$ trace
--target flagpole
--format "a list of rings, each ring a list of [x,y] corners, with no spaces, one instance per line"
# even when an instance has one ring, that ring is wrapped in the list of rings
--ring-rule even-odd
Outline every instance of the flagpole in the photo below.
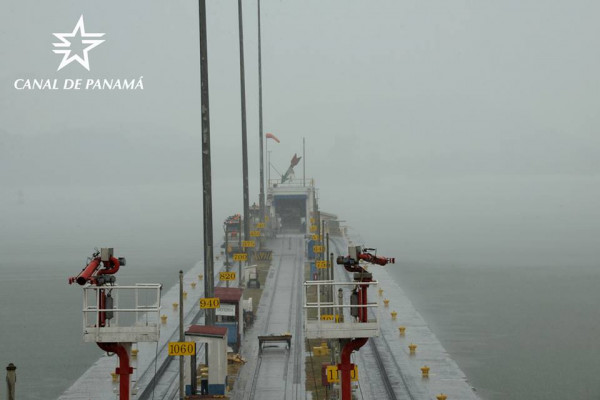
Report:
[[[305,186],[305,162],[306,158],[305,157],[305,139],[303,136],[303,186]]]

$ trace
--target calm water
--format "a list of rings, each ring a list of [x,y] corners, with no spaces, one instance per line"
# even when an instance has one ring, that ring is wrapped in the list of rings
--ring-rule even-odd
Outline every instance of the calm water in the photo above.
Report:
[[[486,400],[519,399],[535,400],[600,399],[600,268],[580,267],[529,267],[525,268],[503,267],[492,268],[488,267],[433,266],[397,264],[388,270],[406,292],[446,349],[459,365],[481,397]]]

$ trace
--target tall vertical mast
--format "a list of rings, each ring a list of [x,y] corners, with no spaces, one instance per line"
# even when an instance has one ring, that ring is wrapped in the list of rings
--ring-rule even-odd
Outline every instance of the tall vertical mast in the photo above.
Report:
[[[204,222],[203,226],[204,246],[204,265],[205,297],[214,298],[213,234],[212,213],[212,192],[211,173],[210,140],[209,101],[207,50],[206,0],[199,0],[200,45],[201,71],[201,107],[202,129],[202,156],[203,178],[203,212]],[[205,325],[213,325],[215,320],[215,314],[214,309],[205,309]]]
[[[260,0],[257,0],[258,12],[258,65],[259,87],[259,137],[260,155],[259,153],[260,161],[260,200],[259,198],[260,206],[260,214],[261,222],[264,218],[265,214],[265,203],[264,180],[264,165],[263,142],[264,137],[263,128],[262,96],[262,66],[261,33],[261,21]]]
[[[240,77],[241,99],[242,134],[242,151],[243,173],[243,201],[244,233],[244,240],[249,240],[249,229],[250,225],[249,216],[249,204],[248,181],[248,166],[247,143],[246,120],[245,86],[244,58],[243,35],[242,12],[242,4],[241,0],[238,0],[239,39],[240,53]]]

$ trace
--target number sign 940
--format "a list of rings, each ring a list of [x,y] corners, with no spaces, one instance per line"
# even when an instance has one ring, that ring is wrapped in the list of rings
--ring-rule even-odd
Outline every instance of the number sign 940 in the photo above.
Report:
[[[216,308],[220,308],[220,299],[218,298],[201,298],[200,301],[200,308],[203,309]]]

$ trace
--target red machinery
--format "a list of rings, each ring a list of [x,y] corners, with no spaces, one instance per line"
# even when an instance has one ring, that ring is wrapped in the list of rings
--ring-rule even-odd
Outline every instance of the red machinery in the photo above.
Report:
[[[125,265],[125,259],[113,257],[113,248],[103,248],[100,250],[96,250],[82,271],[76,276],[68,278],[69,284],[77,283],[82,286],[87,283],[97,286],[109,286],[114,284],[116,280],[115,275],[121,266]],[[130,376],[133,372],[129,362],[129,347],[120,343],[112,342],[97,342],[97,345],[104,351],[117,354],[119,358],[119,368],[116,369],[116,373],[120,376],[120,400],[130,400]],[[99,292],[97,308],[101,310],[113,309],[113,302],[110,293],[106,294],[106,290],[102,289]],[[96,323],[101,327],[106,326],[108,320],[112,319],[112,312],[108,311],[103,311],[98,313],[98,319]]]
[[[340,255],[337,259],[337,264],[343,265],[348,272],[354,273],[354,281],[359,282],[356,287],[351,296],[352,303],[364,307],[355,307],[353,314],[359,322],[368,322],[368,311],[366,306],[368,301],[368,297],[367,293],[368,285],[363,283],[372,282],[372,274],[365,270],[360,264],[360,260],[367,262],[383,266],[389,263],[395,263],[395,258],[389,258],[381,257],[376,255],[376,249],[370,248],[363,249],[359,246],[350,249],[351,254],[345,257]],[[351,400],[352,396],[351,385],[351,373],[353,366],[351,363],[351,353],[358,350],[368,341],[368,338],[354,338],[346,342],[341,352],[341,362],[338,366],[338,370],[341,371],[341,384],[342,400]]]

